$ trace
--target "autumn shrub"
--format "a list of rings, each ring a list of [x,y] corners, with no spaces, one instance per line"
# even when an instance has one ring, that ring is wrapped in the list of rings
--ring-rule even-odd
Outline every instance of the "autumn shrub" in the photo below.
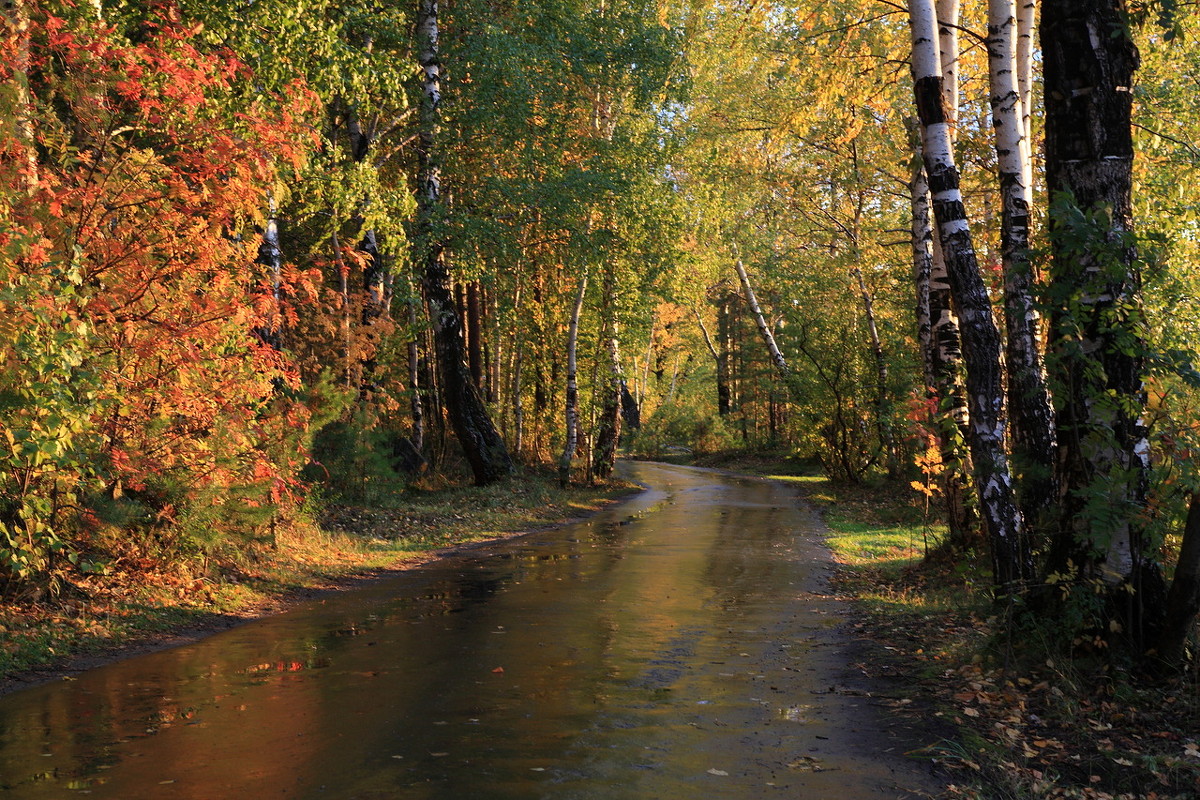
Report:
[[[80,492],[98,479],[95,468],[88,458],[88,450],[96,441],[90,419],[99,405],[97,399],[98,375],[86,362],[89,327],[72,313],[71,302],[78,286],[78,274],[61,267],[27,272],[21,268],[38,244],[10,229],[0,233],[0,357],[0,522],[0,590],[49,572],[56,555],[69,559],[67,517],[79,501]]]
[[[31,584],[54,586],[55,562],[70,563],[98,544],[87,537],[117,521],[130,540],[153,541],[182,553],[212,550],[218,538],[257,530],[266,511],[281,500],[300,461],[310,410],[298,395],[298,376],[288,360],[255,333],[280,326],[287,314],[256,261],[255,220],[262,220],[268,190],[279,179],[281,162],[296,168],[314,143],[304,121],[274,104],[239,98],[239,111],[232,104],[246,70],[228,50],[200,50],[169,6],[155,7],[132,39],[68,4],[24,7],[31,18],[4,30],[0,84],[26,88],[10,98],[18,111],[0,131],[0,355],[4,368],[0,381],[0,484],[5,500],[0,506],[0,575],[9,591]],[[313,110],[310,94],[298,86],[289,104],[299,115]],[[303,285],[309,277],[292,269],[278,280]]]

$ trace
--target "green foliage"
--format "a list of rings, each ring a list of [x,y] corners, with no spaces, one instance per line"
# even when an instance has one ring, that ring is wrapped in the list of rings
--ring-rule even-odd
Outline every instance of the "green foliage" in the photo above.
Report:
[[[1109,547],[1109,539],[1131,524],[1148,537],[1141,545],[1148,557],[1161,543],[1161,525],[1152,525],[1144,510],[1146,466],[1134,450],[1142,446],[1136,440],[1146,434],[1146,378],[1186,382],[1192,377],[1194,357],[1178,346],[1163,349],[1146,313],[1143,293],[1158,291],[1168,274],[1162,237],[1117,230],[1106,208],[1084,213],[1069,195],[1057,196],[1051,208],[1051,236],[1055,254],[1041,300],[1053,327],[1052,345],[1047,354],[1047,367],[1063,433],[1088,460],[1088,472],[1074,475],[1075,485],[1069,487],[1076,502],[1076,529],[1087,537],[1079,544],[1099,557]]]
[[[652,457],[677,455],[683,452],[693,452],[698,454],[711,453],[732,449],[737,445],[739,437],[712,409],[682,401],[662,404],[642,425],[628,443],[628,450]]]
[[[1085,213],[1068,193],[1055,198],[1050,210],[1052,220],[1051,237],[1056,255],[1051,279],[1043,289],[1043,303],[1052,317],[1055,327],[1056,359],[1088,359],[1093,370],[1101,367],[1091,345],[1098,338],[1103,338],[1109,351],[1130,357],[1145,357],[1146,324],[1141,301],[1142,284],[1162,273],[1162,238],[1151,235],[1140,236],[1117,230],[1108,210],[1100,209]]]
[[[312,463],[305,469],[306,479],[320,487],[323,496],[345,503],[366,504],[385,502],[407,486],[410,477],[402,471],[402,459],[396,443],[401,434],[380,425],[370,415],[370,411],[359,408],[347,417],[324,426],[316,434],[312,449]]]
[[[93,342],[89,325],[74,314],[74,302],[82,290],[82,276],[77,264],[49,262],[34,272],[17,267],[40,251],[41,242],[7,226],[0,230],[0,319],[0,462],[0,582],[48,582],[51,590],[58,588],[50,570],[56,555],[73,562],[77,556],[70,546],[70,510],[76,506],[80,493],[96,482],[99,470],[89,451],[96,445],[92,418],[99,409],[98,376],[86,359]]]

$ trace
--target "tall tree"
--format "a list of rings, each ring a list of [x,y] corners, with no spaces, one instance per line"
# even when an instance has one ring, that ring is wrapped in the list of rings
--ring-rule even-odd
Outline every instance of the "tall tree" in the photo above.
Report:
[[[943,92],[936,16],[932,0],[912,0],[909,4],[915,101],[922,130],[923,157],[930,188],[938,238],[945,258],[950,285],[960,314],[968,398],[971,420],[969,441],[980,500],[980,509],[990,545],[996,589],[1002,596],[1020,592],[1033,571],[1013,485],[1006,449],[1005,412],[1000,335],[994,320],[987,289],[979,270],[962,199]]]
[[[791,369],[786,358],[779,347],[771,326],[767,322],[751,283],[749,276],[740,258],[734,261],[735,269],[745,293],[745,298],[753,316],[755,323],[772,362],[780,378],[785,384],[790,386],[791,380]]]
[[[1042,7],[1041,35],[1046,105],[1046,176],[1051,198],[1051,296],[1053,301],[1051,347],[1061,393],[1059,475],[1063,497],[1060,509],[1060,526],[1049,568],[1064,575],[1072,564],[1082,571],[1081,577],[1134,588],[1134,592],[1112,591],[1135,643],[1151,632],[1142,628],[1161,607],[1163,587],[1156,560],[1147,551],[1145,519],[1150,465],[1150,446],[1144,419],[1145,346],[1140,273],[1133,235],[1132,172],[1134,154],[1131,123],[1133,75],[1139,61],[1122,0],[1047,0]]]
[[[565,444],[559,460],[559,483],[564,487],[569,483],[571,464],[578,446],[579,419],[578,376],[578,334],[580,317],[585,299],[588,280],[588,272],[586,268],[580,277],[575,299],[569,319],[566,347],[567,363],[565,409]]]
[[[971,502],[969,457],[964,448],[968,435],[968,412],[961,371],[962,357],[957,315],[953,312],[944,261],[935,253],[928,184],[919,139],[914,145],[916,152],[909,188],[912,209],[911,228],[918,342],[921,353],[926,396],[933,404],[930,417],[942,468],[939,484],[946,509],[947,543],[953,550],[966,550],[976,537],[978,519],[975,505]]]
[[[966,551],[979,543],[978,512],[972,500],[969,409],[966,394],[961,334],[958,314],[954,306],[941,239],[934,234],[931,201],[918,128],[918,140],[914,145],[920,164],[919,182],[927,196],[919,199],[914,196],[914,222],[925,219],[929,225],[928,233],[916,232],[918,238],[929,235],[931,256],[927,288],[918,285],[918,295],[927,295],[931,328],[930,348],[923,353],[932,382],[926,384],[936,404],[934,420],[943,469],[942,487],[947,506],[948,536],[941,549]],[[962,59],[959,36],[961,9],[960,0],[937,0],[935,9],[938,20],[938,44],[942,74],[942,91],[951,144],[957,142],[960,111],[960,70]],[[928,207],[918,210],[918,203]]]
[[[1001,201],[1001,255],[1005,279],[1004,290],[1008,402],[1017,467],[1024,472],[1018,485],[1023,515],[1028,526],[1033,526],[1042,512],[1055,501],[1054,478],[1056,443],[1054,412],[1050,401],[1038,339],[1039,315],[1034,305],[1032,265],[1030,260],[1031,158],[1019,78],[1017,0],[988,0],[988,50],[990,97]]]
[[[437,0],[419,0],[417,19],[418,58],[422,79],[422,95],[418,141],[417,212],[417,260],[422,270],[422,282],[432,321],[442,392],[450,422],[470,464],[477,484],[484,485],[496,482],[512,474],[513,464],[502,438],[492,422],[466,364],[462,334],[462,322],[453,298],[441,217],[445,213],[438,155],[438,133],[442,92],[438,43],[439,29]]]
[[[602,480],[607,480],[614,470],[621,433],[622,389],[624,385],[619,347],[620,336],[617,297],[615,266],[610,262],[605,268],[602,305],[601,340],[601,350],[607,357],[607,378],[597,378],[596,388],[598,413],[595,437],[595,450],[593,462],[593,474]]]

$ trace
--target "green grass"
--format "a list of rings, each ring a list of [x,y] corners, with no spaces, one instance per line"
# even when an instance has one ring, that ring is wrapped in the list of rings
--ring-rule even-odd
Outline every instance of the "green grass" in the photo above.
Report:
[[[829,530],[827,541],[839,566],[836,583],[841,592],[853,596],[861,609],[873,614],[890,614],[913,619],[937,612],[985,612],[989,601],[988,586],[977,584],[978,564],[973,560],[956,563],[945,560],[929,561],[926,556],[937,549],[946,533],[945,527],[925,505],[923,497],[909,486],[877,479],[858,485],[836,484],[823,475],[815,464],[778,454],[774,456],[725,454],[704,465],[740,470],[797,486],[805,500],[819,509]]]

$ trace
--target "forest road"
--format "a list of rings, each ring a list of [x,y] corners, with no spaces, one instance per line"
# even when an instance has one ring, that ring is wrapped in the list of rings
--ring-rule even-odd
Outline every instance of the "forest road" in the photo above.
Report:
[[[195,800],[287,798],[488,800],[498,798],[743,799],[863,800],[938,796],[941,787],[924,762],[903,755],[921,742],[893,706],[853,665],[856,643],[842,628],[844,605],[827,592],[830,558],[818,519],[786,484],[697,469],[634,462],[620,468],[650,489],[579,524],[473,549],[364,588],[337,594],[174,650],[145,655],[0,698],[0,799],[68,797]]]

